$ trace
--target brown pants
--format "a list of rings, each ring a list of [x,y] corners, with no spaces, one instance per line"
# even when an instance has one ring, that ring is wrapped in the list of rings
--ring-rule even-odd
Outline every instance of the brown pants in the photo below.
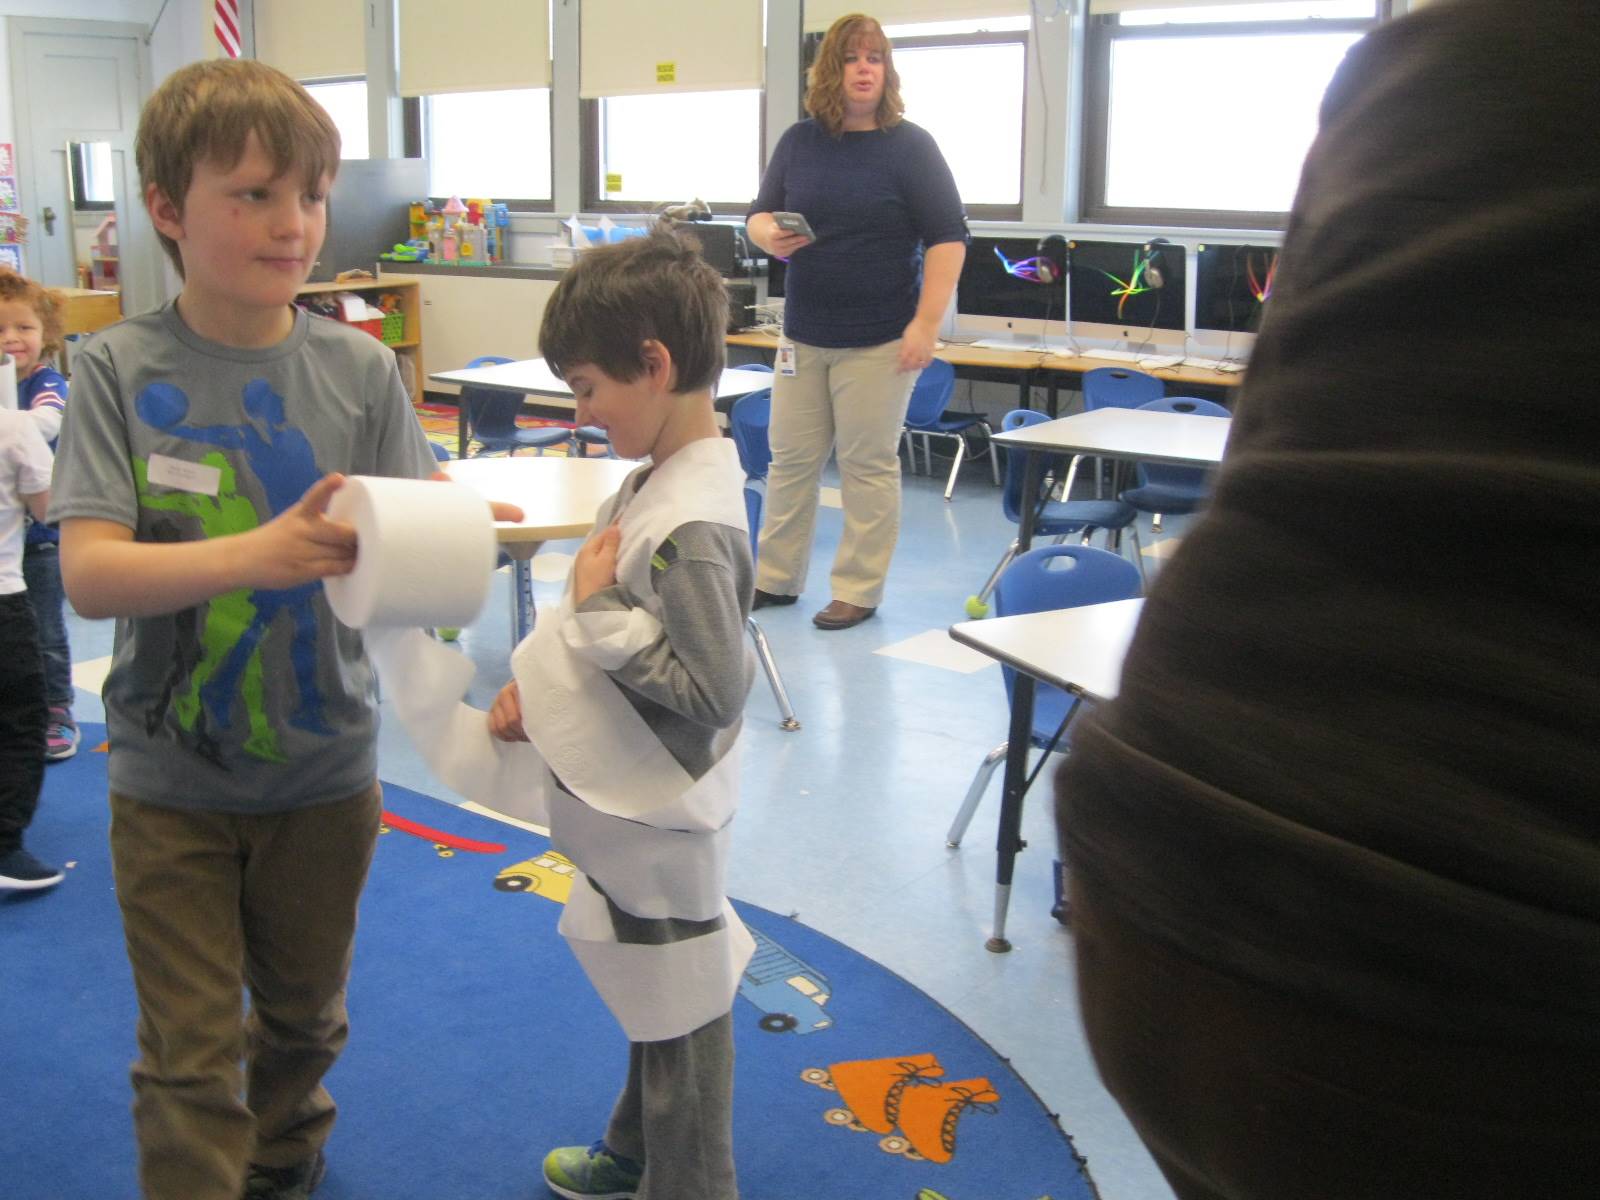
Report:
[[[110,839],[115,880],[139,1008],[133,1111],[144,1195],[152,1200],[238,1200],[249,1162],[282,1167],[312,1157],[328,1137],[337,1109],[321,1082],[348,1038],[345,998],[359,898],[372,857],[381,809],[381,788],[372,788],[342,801],[279,813],[242,815],[163,808],[113,793]],[[252,999],[247,1020],[241,1002],[245,987]]]
[[[1099,1071],[1182,1200],[1495,1200],[1593,1197],[1600,1159],[1600,1055],[1527,1047],[1464,1044],[1368,1022],[1214,971],[1126,923],[1109,899],[1073,873],[1072,908],[1083,1020]]]

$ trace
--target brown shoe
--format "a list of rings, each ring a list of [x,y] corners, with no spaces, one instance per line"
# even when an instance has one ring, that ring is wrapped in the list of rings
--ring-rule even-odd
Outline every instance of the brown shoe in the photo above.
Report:
[[[863,607],[833,599],[828,605],[813,616],[813,624],[820,629],[829,630],[838,630],[854,627],[875,614],[877,607]]]

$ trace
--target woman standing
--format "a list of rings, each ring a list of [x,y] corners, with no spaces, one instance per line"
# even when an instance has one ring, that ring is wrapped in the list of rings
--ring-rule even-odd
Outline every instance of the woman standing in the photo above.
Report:
[[[837,447],[845,521],[831,576],[832,601],[812,618],[820,629],[844,629],[858,624],[876,612],[897,537],[900,506],[899,436],[916,376],[932,359],[937,329],[961,270],[968,231],[952,174],[929,133],[905,120],[889,44],[877,20],[853,13],[833,23],[818,52],[804,103],[811,116],[788,129],[776,147],[746,222],[751,239],[773,256],[791,261],[787,270],[784,338],[779,350],[770,433],[773,455],[765,520],[760,539],[755,607],[793,604],[805,582],[813,535],[820,477],[830,451]],[[777,212],[803,214],[812,235],[783,230],[773,216]]]

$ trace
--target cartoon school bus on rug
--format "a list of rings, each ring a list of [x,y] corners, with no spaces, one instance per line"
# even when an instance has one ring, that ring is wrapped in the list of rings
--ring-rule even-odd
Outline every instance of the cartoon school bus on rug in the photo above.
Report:
[[[745,969],[739,987],[739,994],[756,1006],[763,1013],[758,1023],[763,1030],[775,1033],[792,1032],[807,1034],[830,1028],[834,1020],[822,1010],[831,997],[831,989],[826,976],[794,955],[756,928],[747,926],[756,943],[756,949]]]
[[[512,864],[499,872],[494,881],[494,887],[499,890],[513,892],[533,892],[560,904],[566,904],[570,895],[573,880],[574,864],[558,852],[549,850],[532,858]]]

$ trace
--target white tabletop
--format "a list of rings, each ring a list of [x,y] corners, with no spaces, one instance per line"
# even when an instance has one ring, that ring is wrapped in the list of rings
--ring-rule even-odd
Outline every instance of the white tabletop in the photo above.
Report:
[[[640,464],[612,458],[580,458],[529,455],[455,460],[442,464],[452,479],[473,488],[487,499],[507,501],[523,508],[524,520],[519,524],[496,522],[497,539],[507,545],[585,536],[592,527],[598,506],[618,489],[626,475]]]
[[[572,407],[572,391],[548,366],[541,357],[475,368],[465,368],[429,374],[430,381],[459,385],[471,385],[550,398],[556,401],[555,407]],[[736,368],[725,368],[718,383],[717,399],[735,398],[773,385],[773,373]]]
[[[1063,452],[1182,465],[1214,465],[1220,462],[1231,425],[1231,418],[1119,408],[1103,408],[995,434],[995,443],[1035,450]]]
[[[1140,598],[1085,606],[960,623],[949,627],[950,637],[1033,677],[1067,690],[1105,701],[1118,694],[1123,663],[1143,606]]]

